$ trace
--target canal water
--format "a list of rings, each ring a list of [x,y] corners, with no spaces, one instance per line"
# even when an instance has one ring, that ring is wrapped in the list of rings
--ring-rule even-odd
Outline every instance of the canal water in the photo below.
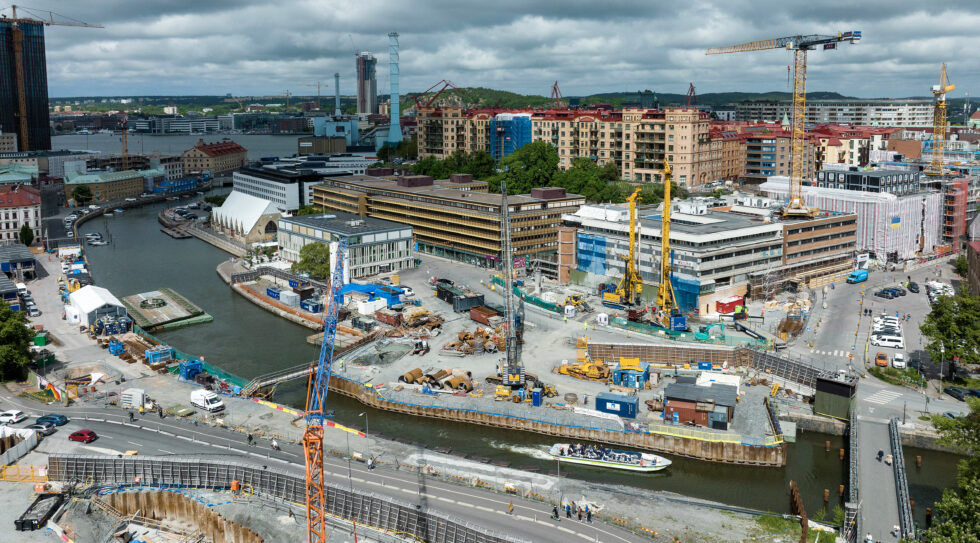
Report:
[[[88,222],[81,227],[82,232],[102,231],[113,242],[108,246],[86,248],[95,281],[119,297],[169,286],[212,315],[214,322],[160,333],[158,337],[184,352],[203,355],[208,362],[246,378],[307,362],[318,355],[314,347],[304,342],[309,330],[274,316],[233,293],[218,276],[214,268],[230,255],[196,239],[175,240],[162,233],[155,217],[163,203]],[[634,474],[576,466],[567,468],[570,478],[672,492],[744,507],[779,512],[789,511],[788,485],[792,479],[800,486],[811,519],[822,507],[823,489],[831,490],[831,509],[835,503],[838,485],[846,481],[846,470],[837,453],[844,443],[840,437],[805,432],[788,449],[789,464],[783,469],[741,467],[674,458],[672,467],[662,473],[638,476]],[[422,419],[368,409],[349,399],[334,394],[327,402],[339,423],[364,428],[364,418],[358,414],[367,411],[370,432],[434,446],[446,446],[469,455],[509,461],[513,467],[536,466],[546,473],[555,466],[543,453],[554,439],[527,433],[513,432],[430,419]],[[910,470],[911,492],[918,502],[917,513],[922,512],[952,480],[948,456],[919,450],[925,461],[922,471]],[[294,383],[277,390],[277,400],[302,408],[306,384]],[[830,452],[824,451],[824,442],[830,439]],[[914,467],[914,455],[908,465]]]

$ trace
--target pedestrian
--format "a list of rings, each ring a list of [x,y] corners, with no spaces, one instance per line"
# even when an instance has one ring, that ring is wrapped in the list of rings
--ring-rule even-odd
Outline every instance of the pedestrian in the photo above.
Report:
[[[587,322],[583,322],[583,328],[586,332],[588,329],[588,324]]]
[[[128,414],[130,423],[131,421],[132,423],[135,419],[134,415],[132,411],[129,411]]]
[[[568,504],[566,504],[565,509],[566,514],[566,518],[571,518],[571,506]]]
[[[579,522],[580,521],[582,521],[583,513],[583,512],[580,506],[577,510],[577,514]]]
[[[143,406],[140,406],[139,408],[139,412],[140,416],[143,416],[144,409]]]
[[[557,506],[556,504],[553,508],[552,518],[560,521],[560,517],[558,513]]]
[[[251,433],[247,434],[247,442],[249,446],[253,445],[253,437]]]
[[[591,510],[587,509],[589,508],[587,506],[586,516],[587,514],[587,521],[588,523],[592,523],[592,515]]]
[[[564,317],[563,315],[563,320],[566,325],[567,323],[567,315],[565,315]]]

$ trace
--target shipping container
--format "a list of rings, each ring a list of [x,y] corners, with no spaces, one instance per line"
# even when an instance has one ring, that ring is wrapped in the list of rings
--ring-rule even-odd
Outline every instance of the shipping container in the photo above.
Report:
[[[638,411],[638,398],[609,392],[602,392],[597,395],[595,401],[596,410],[603,412],[617,415],[627,418],[635,418]]]
[[[737,305],[744,305],[744,298],[741,296],[731,296],[720,300],[716,301],[716,312],[724,314],[733,313]]]
[[[267,287],[267,297],[278,300],[280,297],[281,290],[277,287]]]
[[[489,326],[491,325],[490,318],[498,316],[498,312],[485,306],[477,306],[470,308],[469,313],[471,320]]]
[[[402,314],[388,309],[381,309],[375,312],[375,318],[379,321],[394,327],[400,326],[402,322]]]
[[[311,286],[299,286],[293,288],[293,292],[299,295],[301,300],[305,300],[315,295],[315,289]]]
[[[313,313],[320,313],[324,310],[322,304],[312,299],[305,299],[300,302],[300,308],[308,312]]]
[[[292,291],[284,290],[280,292],[279,300],[282,304],[291,307],[298,307],[300,302],[300,295]]]

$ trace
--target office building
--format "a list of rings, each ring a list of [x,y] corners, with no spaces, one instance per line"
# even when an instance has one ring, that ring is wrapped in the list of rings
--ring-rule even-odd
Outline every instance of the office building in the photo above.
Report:
[[[751,182],[760,183],[772,176],[789,176],[791,172],[791,150],[792,134],[787,130],[780,129],[774,130],[764,129],[743,133],[742,138],[746,141],[744,174],[740,178]],[[806,140],[805,147],[806,163],[803,174],[803,179],[812,179],[815,172],[816,150],[811,137]]]
[[[99,204],[122,201],[127,198],[136,198],[145,192],[144,181],[144,175],[139,171],[128,170],[116,172],[79,173],[70,172],[65,178],[64,183],[66,201],[74,201],[73,191],[80,186],[87,186],[92,194],[91,203]]]
[[[304,136],[297,139],[297,154],[302,155],[318,155],[336,153],[343,153],[347,146],[345,137],[341,136],[337,137],[315,136]]]
[[[18,26],[23,35],[21,56],[23,61],[24,96],[20,98],[18,89],[14,45],[14,24],[0,19],[0,129],[20,135],[18,141],[20,151],[51,150],[44,28],[42,23],[21,22]],[[21,98],[26,106],[25,117],[21,118],[20,107]],[[22,137],[26,132],[26,140]]]
[[[313,205],[323,211],[345,211],[364,216],[384,219],[411,226],[420,252],[495,268],[501,257],[501,194],[487,194],[487,185],[465,174],[455,174],[448,180],[435,180],[427,176],[403,176],[393,179],[364,176],[325,178],[323,184],[313,187]],[[510,209],[513,255],[534,258],[557,253],[557,234],[563,213],[573,212],[586,202],[583,196],[569,194],[559,188],[532,189],[531,194],[510,196],[507,201]]]
[[[291,170],[303,173],[312,173],[323,176],[363,175],[371,165],[377,163],[377,159],[348,153],[332,153],[334,154],[310,155],[303,155],[292,157],[260,160],[261,166],[268,169],[280,169]],[[307,205],[311,202],[307,201],[303,205]]]
[[[226,174],[244,166],[248,163],[247,150],[240,145],[232,141],[224,141],[212,143],[205,143],[201,138],[196,145],[183,153],[183,171],[186,176],[202,172],[210,172],[212,176]]]
[[[805,124],[810,125],[826,123],[868,126],[906,127],[933,127],[934,102],[928,99],[820,100],[809,99],[806,101]],[[751,100],[735,103],[737,121],[776,121],[793,115],[792,100]]]
[[[400,223],[338,211],[325,214],[279,218],[277,238],[281,257],[287,262],[294,263],[300,259],[299,253],[304,246],[311,243],[329,243],[345,239],[347,244],[347,260],[344,267],[350,278],[357,279],[381,273],[395,272],[415,266],[412,228]]]
[[[378,106],[376,74],[376,69],[377,61],[373,54],[366,52],[362,52],[355,56],[357,77],[356,83],[357,87],[357,111],[358,115],[366,115],[378,113]]]
[[[816,174],[816,186],[821,187],[877,193],[885,192],[900,195],[904,195],[919,192],[919,174],[906,171],[887,170],[867,171],[858,171],[856,167],[854,171],[821,171]]]
[[[357,145],[359,138],[359,120],[355,117],[335,117],[325,116],[325,117],[313,117],[313,130],[314,136],[320,137],[335,138],[343,137],[347,146],[352,146]]]
[[[0,186],[0,244],[7,243],[18,240],[21,229],[25,223],[33,231],[35,240],[41,241],[41,199],[38,189],[31,187],[12,185]]]
[[[176,181],[184,178],[184,167],[183,157],[179,155],[157,155],[149,155],[149,168],[163,171],[167,181]]]
[[[281,212],[295,212],[302,206],[309,205],[312,199],[311,194],[312,187],[322,181],[323,176],[308,170],[295,169],[284,164],[278,163],[263,164],[257,163],[245,167],[233,173],[233,191],[262,199],[270,202]]]

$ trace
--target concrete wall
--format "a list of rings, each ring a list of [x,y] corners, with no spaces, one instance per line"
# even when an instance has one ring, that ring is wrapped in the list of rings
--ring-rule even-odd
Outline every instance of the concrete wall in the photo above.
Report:
[[[11,428],[6,426],[0,426],[0,465],[9,465],[14,463],[18,459],[22,457],[32,450],[38,444],[38,437],[36,432],[32,430]]]
[[[203,533],[208,541],[215,543],[264,543],[264,539],[250,529],[230,521],[201,503],[174,492],[147,491],[137,492],[117,493],[98,498],[109,505],[124,516],[134,515],[162,522],[163,526],[190,526],[192,530]]]

